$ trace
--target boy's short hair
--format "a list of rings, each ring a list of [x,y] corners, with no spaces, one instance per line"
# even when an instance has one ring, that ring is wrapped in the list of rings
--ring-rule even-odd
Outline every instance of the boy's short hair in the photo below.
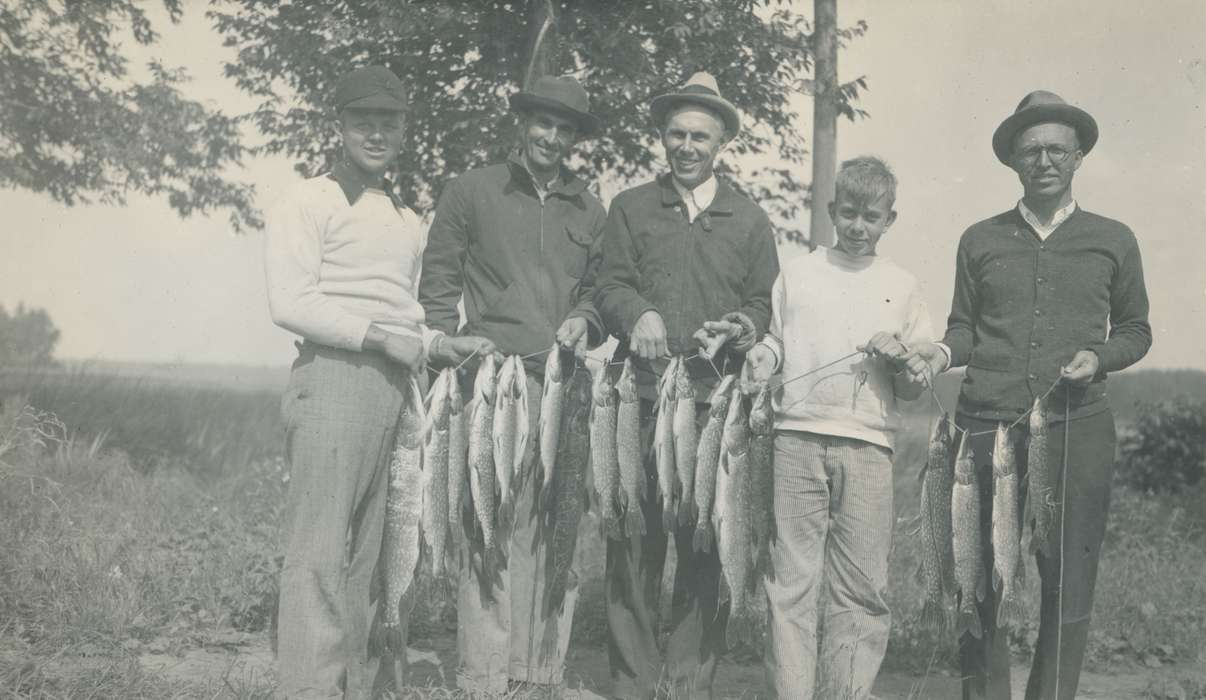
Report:
[[[896,193],[897,179],[887,164],[876,156],[860,156],[842,162],[835,180],[835,201],[843,192],[858,203],[871,203],[886,195],[890,208],[894,205]]]

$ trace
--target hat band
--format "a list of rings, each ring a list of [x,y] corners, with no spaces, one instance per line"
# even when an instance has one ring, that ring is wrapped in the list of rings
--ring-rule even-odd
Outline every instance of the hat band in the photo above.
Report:
[[[693,84],[685,87],[680,90],[680,94],[701,94],[719,97],[719,93],[703,85]]]

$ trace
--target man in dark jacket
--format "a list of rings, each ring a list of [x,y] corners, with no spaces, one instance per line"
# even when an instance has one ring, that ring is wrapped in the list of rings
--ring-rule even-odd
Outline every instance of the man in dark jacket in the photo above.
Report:
[[[957,407],[957,425],[967,432],[980,484],[985,574],[991,582],[992,458],[994,429],[1001,422],[1016,422],[1053,386],[1047,398],[1052,519],[1049,537],[1034,539],[1042,597],[1039,633],[1025,697],[1071,699],[1075,695],[1088,632],[1098,561],[1106,523],[1115,446],[1114,424],[1105,389],[1107,373],[1121,370],[1142,358],[1152,343],[1139,247],[1131,230],[1121,223],[1080,209],[1071,194],[1072,177],[1098,139],[1097,124],[1089,114],[1044,90],[1028,94],[993,135],[993,150],[1000,161],[1018,173],[1024,195],[1014,208],[971,226],[963,235],[958,248],[954,296],[944,342],[920,346],[907,356],[910,371],[919,376],[949,367],[967,366]],[[1008,631],[996,625],[999,591],[988,585],[985,600],[977,607],[983,630],[979,638],[965,634],[961,643],[965,698],[1010,698]],[[1027,419],[1012,431],[1022,484],[1027,484]],[[1026,488],[1021,488],[1022,511],[1043,507],[1037,503],[1025,504]]]
[[[588,112],[588,94],[575,79],[545,77],[510,100],[520,120],[517,152],[504,163],[470,171],[447,184],[429,232],[418,296],[433,336],[428,355],[434,365],[456,365],[467,359],[485,336],[505,355],[535,355],[527,359],[529,435],[521,473],[515,476],[514,527],[500,539],[505,568],[497,572],[481,571],[481,540],[470,541],[475,553],[462,570],[458,599],[458,685],[467,690],[502,694],[515,685],[560,685],[577,591],[568,592],[560,612],[543,610],[547,534],[533,506],[537,484],[535,464],[545,353],[555,344],[578,351],[603,339],[602,325],[592,303],[587,271],[597,257],[605,213],[601,204],[562,164],[576,141],[598,129],[598,120]],[[464,300],[464,327],[457,305]]]
[[[684,356],[700,402],[716,384],[718,371],[738,372],[746,352],[766,330],[770,315],[770,290],[778,272],[777,250],[768,217],[759,207],[712,174],[715,157],[741,127],[736,107],[720,96],[713,76],[695,74],[681,90],[654,99],[650,109],[660,129],[671,172],[618,195],[611,204],[604,236],[604,255],[594,299],[607,329],[620,340],[617,358],[634,355],[641,406],[641,437],[647,480],[642,510],[647,532],[607,542],[606,592],[609,626],[609,657],[617,698],[650,698],[663,672],[656,644],[656,618],[668,535],[657,490],[652,409],[657,380],[671,354]],[[723,652],[727,607],[719,605],[721,567],[715,547],[706,553],[693,551],[694,522],[675,527],[677,560],[672,607],[673,625],[665,664],[669,681],[688,697],[709,697],[718,657]],[[700,339],[720,353],[711,359],[696,355]],[[706,404],[700,404],[696,415],[706,416]]]

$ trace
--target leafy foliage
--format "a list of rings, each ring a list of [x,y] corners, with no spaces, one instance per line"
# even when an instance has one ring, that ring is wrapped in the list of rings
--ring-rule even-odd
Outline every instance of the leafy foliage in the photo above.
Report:
[[[252,203],[253,188],[229,180],[229,171],[243,156],[238,120],[183,96],[187,75],[151,61],[144,74],[132,75],[121,46],[130,41],[146,46],[158,40],[142,4],[131,0],[92,2],[17,0],[0,6],[0,129],[0,186],[43,192],[68,205],[93,202],[121,205],[131,191],[164,197],[180,215],[229,211],[231,224],[237,229],[261,224]],[[182,0],[163,0],[173,22],[180,20]]]
[[[1121,457],[1118,474],[1124,483],[1147,492],[1176,493],[1201,482],[1206,466],[1206,401],[1179,396],[1174,399],[1153,404],[1142,404],[1134,427],[1123,434],[1120,440]]]
[[[30,365],[40,365],[51,364],[54,348],[60,336],[60,332],[43,308],[28,309],[19,302],[12,316],[0,305],[0,366],[17,364]]]
[[[517,90],[529,65],[533,11],[549,0],[411,3],[380,0],[292,3],[257,0],[222,0],[208,14],[238,56],[225,70],[241,89],[263,100],[252,117],[267,138],[263,151],[299,157],[298,171],[308,176],[328,168],[339,155],[328,98],[338,77],[353,66],[370,63],[385,64],[410,83],[412,107],[402,159],[392,176],[401,196],[420,209],[431,207],[445,181],[462,171],[500,160],[512,145],[514,132],[506,98]],[[717,76],[723,94],[744,112],[746,128],[730,148],[738,157],[753,154],[775,156],[787,166],[731,173],[733,179],[782,222],[794,222],[807,200],[807,186],[797,177],[807,152],[790,99],[808,89],[812,58],[810,25],[782,2],[767,0],[643,0],[553,1],[555,24],[538,63],[551,73],[577,75],[592,95],[592,110],[604,119],[604,131],[580,152],[585,174],[629,183],[651,173],[661,152],[646,106],[651,98],[681,84],[693,71],[706,70]],[[862,113],[851,105],[866,83],[862,78],[839,87],[841,112],[851,119]],[[840,34],[843,41],[864,33],[862,22]],[[803,230],[788,232],[789,237],[803,239]]]

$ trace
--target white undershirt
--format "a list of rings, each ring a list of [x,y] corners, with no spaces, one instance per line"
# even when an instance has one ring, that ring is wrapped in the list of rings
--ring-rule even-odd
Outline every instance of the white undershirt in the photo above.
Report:
[[[674,177],[671,178],[675,188],[686,205],[688,210],[688,222],[693,222],[699,213],[707,209],[713,201],[717,192],[718,184],[714,175],[709,175],[708,179],[698,185],[693,189],[688,189]]]
[[[1035,231],[1041,240],[1045,240],[1049,236],[1075,211],[1077,204],[1075,200],[1055,212],[1049,224],[1044,226],[1033,212],[1025,205],[1023,201],[1019,200],[1017,206],[1019,212],[1023,218]]]

